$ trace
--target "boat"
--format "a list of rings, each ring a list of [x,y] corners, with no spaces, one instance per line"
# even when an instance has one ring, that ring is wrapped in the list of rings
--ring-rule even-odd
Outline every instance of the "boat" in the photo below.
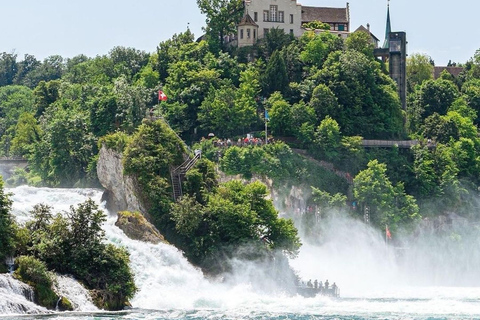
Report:
[[[323,287],[319,287],[301,286],[297,286],[297,293],[302,296],[309,298],[315,297],[316,296],[320,294],[320,295],[337,298],[340,296],[340,291],[339,287],[335,285],[328,288]]]

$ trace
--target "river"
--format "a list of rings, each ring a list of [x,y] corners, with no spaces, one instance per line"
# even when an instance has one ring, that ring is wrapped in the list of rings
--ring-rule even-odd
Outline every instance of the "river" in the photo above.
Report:
[[[336,281],[341,290],[341,297],[337,299],[321,296],[306,298],[268,290],[268,283],[262,283],[261,277],[251,277],[252,273],[269,273],[258,265],[254,266],[239,262],[236,270],[237,276],[225,283],[206,279],[199,270],[188,263],[179,250],[167,244],[154,245],[128,239],[114,224],[117,217],[110,215],[104,227],[108,241],[127,248],[131,256],[131,264],[139,290],[131,302],[134,309],[121,312],[111,312],[93,311],[83,299],[75,302],[79,306],[75,312],[28,315],[14,315],[12,311],[0,314],[0,319],[189,319],[302,319],[480,319],[480,265],[478,237],[460,245],[463,250],[456,250],[460,256],[453,256],[441,242],[419,243],[416,247],[403,254],[400,262],[393,248],[385,245],[381,234],[369,227],[347,217],[336,217],[329,221],[327,240],[322,246],[304,244],[298,257],[289,262],[303,279],[312,279]],[[6,190],[13,193],[13,212],[18,222],[26,222],[30,217],[28,211],[37,203],[42,202],[54,207],[55,212],[64,210],[89,198],[99,202],[103,191],[95,189],[53,189],[22,186]],[[0,295],[0,299],[6,299],[7,295]]]

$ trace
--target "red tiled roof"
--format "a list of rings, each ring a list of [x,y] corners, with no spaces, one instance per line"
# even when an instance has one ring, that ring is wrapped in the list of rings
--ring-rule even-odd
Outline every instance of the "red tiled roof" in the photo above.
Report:
[[[458,77],[459,75],[464,69],[463,67],[453,67],[443,66],[435,66],[434,69],[434,79],[438,79],[439,78],[441,73],[445,70],[450,73],[453,77]]]
[[[354,32],[361,31],[361,32],[365,32],[367,33],[377,41],[379,41],[379,39],[372,33],[366,28],[362,25],[361,26],[357,28]]]
[[[314,7],[302,6],[302,23],[313,21],[320,21],[326,23],[349,23],[349,16],[347,8],[341,8],[319,7]]]

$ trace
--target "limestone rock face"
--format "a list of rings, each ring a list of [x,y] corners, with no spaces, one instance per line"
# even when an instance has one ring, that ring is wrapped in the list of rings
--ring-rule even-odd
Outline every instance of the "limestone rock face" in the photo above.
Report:
[[[148,222],[142,214],[137,212],[122,211],[118,213],[118,218],[115,224],[118,227],[130,238],[134,240],[138,240],[152,243],[156,244],[160,242],[165,242],[164,238],[159,232],[152,224]]]
[[[123,174],[124,169],[122,162],[122,155],[116,151],[102,146],[99,153],[99,158],[97,164],[97,175],[100,182],[106,190],[102,200],[106,200],[108,209],[113,212],[124,211],[140,212],[143,214],[147,214],[145,208],[137,197],[136,186],[134,178]]]

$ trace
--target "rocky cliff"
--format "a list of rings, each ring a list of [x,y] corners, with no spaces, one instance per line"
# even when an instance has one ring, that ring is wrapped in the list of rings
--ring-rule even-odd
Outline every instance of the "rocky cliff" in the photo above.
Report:
[[[135,178],[130,176],[124,175],[124,169],[122,161],[122,156],[119,152],[107,148],[103,145],[99,153],[99,158],[97,164],[97,175],[101,184],[106,190],[103,197],[107,202],[107,207],[111,212],[126,211],[139,212],[145,215],[148,215],[140,200],[137,197],[137,191]]]

